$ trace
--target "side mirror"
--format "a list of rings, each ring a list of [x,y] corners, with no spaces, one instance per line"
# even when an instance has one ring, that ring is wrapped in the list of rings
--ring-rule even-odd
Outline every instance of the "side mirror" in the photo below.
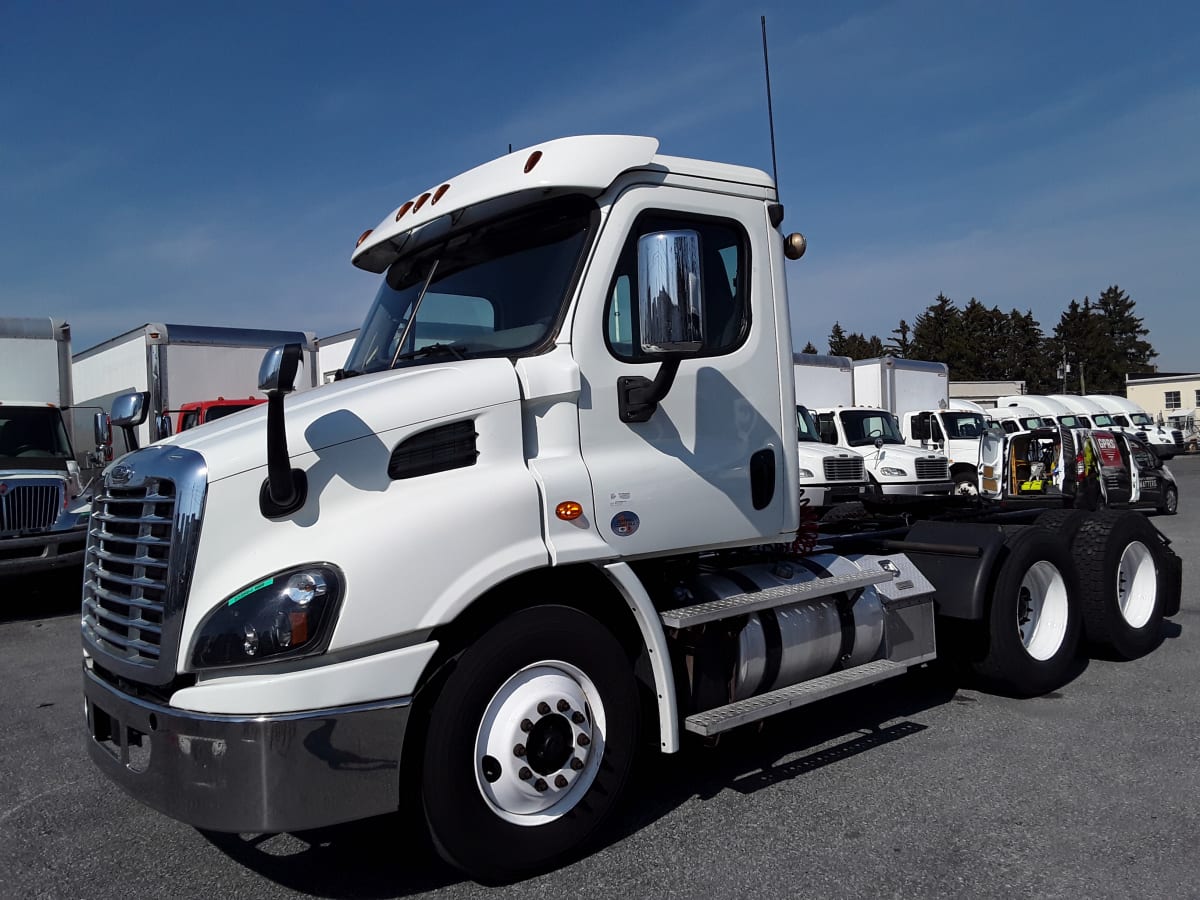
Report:
[[[148,410],[148,394],[144,392],[134,392],[118,396],[113,400],[110,418],[111,424],[120,427],[136,427],[146,421]]]
[[[155,424],[155,440],[160,440],[171,436],[172,432],[171,422],[169,413],[163,413],[156,417]]]
[[[273,393],[286,394],[293,391],[296,376],[302,353],[300,344],[288,344],[274,347],[266,352],[260,366],[259,377],[259,389],[269,394]]]
[[[692,353],[702,349],[704,342],[704,303],[701,278],[699,233],[693,230],[674,230],[646,234],[638,239],[639,295],[639,343],[643,352],[654,354]]]
[[[665,358],[653,380],[640,376],[622,376],[617,380],[618,410],[621,421],[628,423],[648,422],[671,388],[682,356],[700,351],[704,345],[704,305],[700,260],[700,235],[694,230],[683,229],[650,233],[638,238],[638,308],[636,341],[643,353]]]
[[[109,447],[112,443],[112,437],[111,426],[108,415],[102,411],[96,413],[93,420],[94,432],[94,442],[98,449],[102,447]]]

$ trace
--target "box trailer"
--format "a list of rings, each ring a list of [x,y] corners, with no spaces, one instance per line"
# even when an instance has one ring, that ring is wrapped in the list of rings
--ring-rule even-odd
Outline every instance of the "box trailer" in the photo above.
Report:
[[[148,417],[136,432],[139,444],[145,445],[168,434],[169,427],[164,427],[163,417],[182,409],[184,404],[224,397],[266,397],[258,389],[258,373],[265,351],[281,344],[298,343],[302,346],[301,372],[298,378],[298,389],[314,388],[319,382],[315,333],[309,332],[148,323],[74,355],[72,368],[81,406],[110,410],[113,398],[132,391],[148,393]]]

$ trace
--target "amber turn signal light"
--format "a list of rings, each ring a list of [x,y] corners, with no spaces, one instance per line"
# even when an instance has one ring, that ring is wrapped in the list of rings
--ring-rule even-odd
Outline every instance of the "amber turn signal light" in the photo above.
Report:
[[[573,501],[563,501],[557,505],[555,513],[558,518],[567,521],[575,520],[583,515],[583,509],[580,503]]]

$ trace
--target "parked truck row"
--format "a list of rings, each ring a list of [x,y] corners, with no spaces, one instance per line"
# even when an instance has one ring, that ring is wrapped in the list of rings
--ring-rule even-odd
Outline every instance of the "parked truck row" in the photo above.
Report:
[[[779,230],[785,215],[770,177],[756,169],[661,155],[652,137],[588,136],[555,140],[490,161],[403,201],[357,241],[353,264],[379,276],[379,289],[335,382],[293,394],[303,346],[288,342],[265,355],[259,381],[268,403],[128,453],[106,469],[91,518],[81,613],[86,724],[91,757],[106,775],[143,803],[198,827],[235,832],[294,831],[387,812],[412,799],[443,857],[480,879],[507,879],[559,862],[593,839],[623,801],[639,752],[679,753],[687,735],[708,737],[950,657],[1015,694],[1049,692],[1067,680],[1082,634],[1129,657],[1150,651],[1180,603],[1179,559],[1148,519],[1130,513],[1057,511],[1032,526],[975,509],[926,520],[887,516],[823,532],[804,514],[800,432],[827,422],[797,415],[809,385],[793,357],[784,259],[801,257],[804,237]],[[902,477],[881,470],[931,458],[949,491],[947,458],[890,441],[892,421],[841,422],[849,408],[824,407],[880,483]]]

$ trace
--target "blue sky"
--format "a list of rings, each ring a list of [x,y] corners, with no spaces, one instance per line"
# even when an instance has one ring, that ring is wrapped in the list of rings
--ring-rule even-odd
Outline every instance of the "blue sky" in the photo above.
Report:
[[[432,184],[515,147],[575,132],[652,134],[665,152],[770,168],[758,15],[768,16],[780,177],[788,228],[808,234],[809,255],[788,267],[795,341],[824,347],[832,324],[886,337],[902,316],[910,321],[942,291],[956,300],[1032,309],[1049,333],[1066,303],[1119,283],[1136,301],[1165,370],[1200,371],[1200,3],[893,2],[745,4],[716,1],[689,5],[641,3],[410,4],[400,3],[11,3],[0,7],[0,315],[55,315],[71,322],[76,351],[148,321],[306,329],[325,336],[360,324],[377,279],[349,265],[353,240],[401,202]]]

